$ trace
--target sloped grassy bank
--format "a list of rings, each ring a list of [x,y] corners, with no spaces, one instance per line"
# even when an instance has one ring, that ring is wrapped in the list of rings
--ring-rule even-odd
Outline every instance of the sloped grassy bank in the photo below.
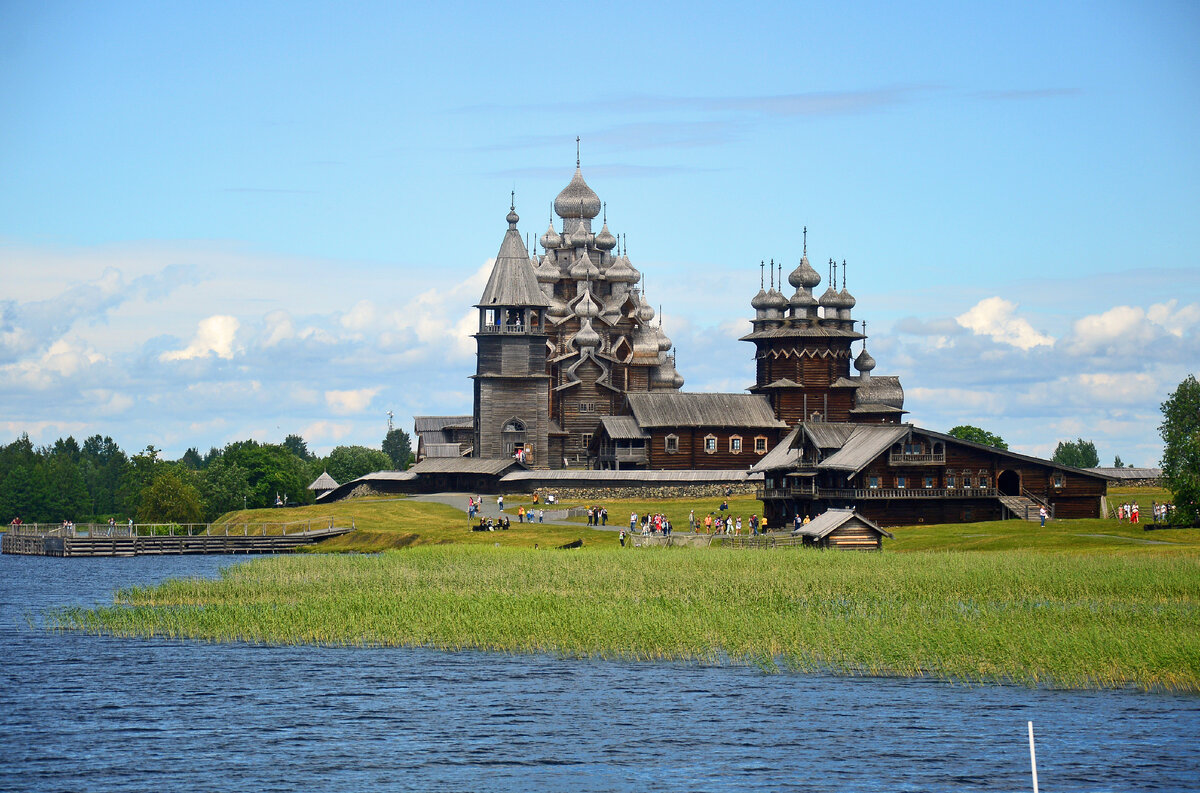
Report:
[[[373,556],[295,556],[264,559],[227,569],[219,580],[178,580],[119,591],[116,607],[56,610],[50,623],[60,628],[118,635],[290,644],[395,645],[637,659],[678,659],[798,669],[1086,688],[1133,686],[1200,692],[1200,565],[1196,557],[1148,558],[1068,557],[1020,552],[970,553],[854,554],[798,550],[767,552],[596,549],[573,552],[449,545],[420,547]]]

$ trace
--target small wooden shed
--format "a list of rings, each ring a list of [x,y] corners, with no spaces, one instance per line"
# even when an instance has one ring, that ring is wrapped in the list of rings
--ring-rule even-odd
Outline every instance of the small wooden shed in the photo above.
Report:
[[[830,509],[793,532],[793,536],[802,537],[805,544],[826,548],[835,548],[847,550],[881,550],[883,536],[894,539],[893,535],[851,509]]]

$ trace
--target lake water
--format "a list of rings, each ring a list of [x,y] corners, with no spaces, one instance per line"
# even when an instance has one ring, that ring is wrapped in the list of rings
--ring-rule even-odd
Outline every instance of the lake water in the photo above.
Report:
[[[116,587],[177,576],[213,576],[231,557],[143,557],[124,559],[62,559],[0,555],[0,790],[57,791],[597,791],[1031,791],[1026,721],[1034,720],[1042,791],[1180,791],[1200,789],[1200,697],[1134,692],[1065,692],[1006,687],[960,687],[939,682],[761,673],[753,669],[585,661],[420,650],[220,645],[51,633],[36,626],[41,612],[56,605],[109,603]]]

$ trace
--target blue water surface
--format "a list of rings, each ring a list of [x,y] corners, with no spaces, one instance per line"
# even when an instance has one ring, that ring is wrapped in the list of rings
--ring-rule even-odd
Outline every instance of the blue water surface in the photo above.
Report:
[[[654,663],[627,663],[428,650],[258,646],[124,639],[45,631],[38,621],[50,606],[111,603],[115,588],[181,576],[214,576],[232,557],[156,557],[81,559],[0,556],[0,791],[634,791],[1032,791],[1026,721],[1036,723],[1039,782],[1043,791],[1183,791],[1200,789],[1200,697],[1132,691],[1068,692],[994,686],[969,688],[931,681],[762,673],[753,669]]]

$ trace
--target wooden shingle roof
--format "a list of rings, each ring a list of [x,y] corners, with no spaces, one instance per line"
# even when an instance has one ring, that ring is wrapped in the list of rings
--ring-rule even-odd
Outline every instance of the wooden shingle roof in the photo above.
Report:
[[[642,429],[661,427],[733,427],[756,428],[786,428],[786,424],[776,418],[768,400],[763,396],[746,394],[694,393],[660,392],[628,394],[628,403],[635,419]]]

